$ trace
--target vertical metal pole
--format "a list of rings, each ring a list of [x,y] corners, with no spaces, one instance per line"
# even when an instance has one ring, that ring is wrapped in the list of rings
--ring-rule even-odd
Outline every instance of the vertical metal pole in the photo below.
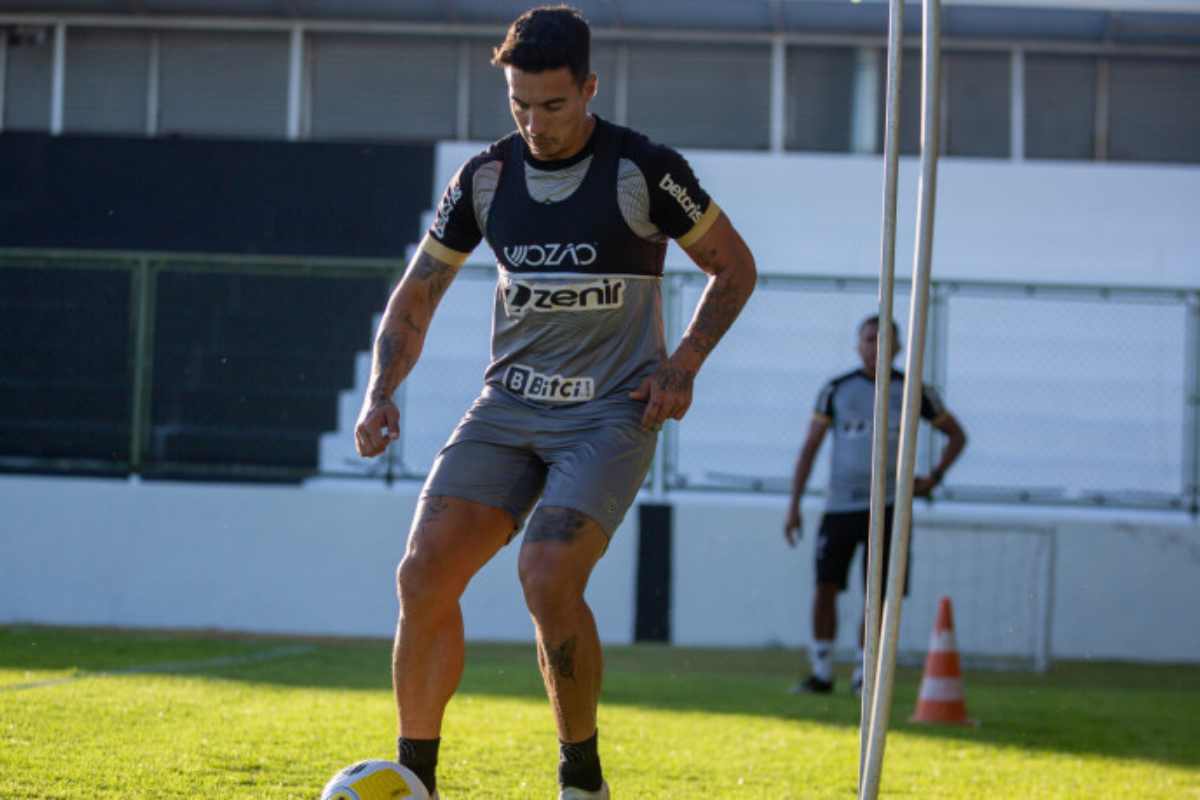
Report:
[[[924,356],[924,344],[929,301],[934,208],[936,201],[937,164],[940,124],[940,0],[923,0],[921,177],[918,202],[917,234],[903,408],[889,579],[876,682],[872,696],[867,756],[859,793],[861,798],[874,798],[878,796],[893,684],[896,649],[898,643],[901,605],[907,569],[908,544],[911,531],[912,499]]]
[[[1102,57],[1097,60],[1094,130],[1094,158],[1098,161],[1107,161],[1109,148],[1110,62],[1108,58]]]
[[[1049,528],[1043,534],[1046,541],[1047,554],[1045,564],[1045,571],[1042,584],[1044,589],[1041,593],[1039,607],[1041,616],[1038,620],[1036,649],[1034,657],[1034,669],[1039,673],[1047,673],[1050,663],[1053,622],[1054,594],[1057,556],[1057,528]]]
[[[772,37],[771,48],[770,107],[769,129],[769,151],[773,153],[783,153],[786,148],[786,62],[787,48],[784,39],[779,34]]]
[[[881,62],[879,50],[871,46],[862,46],[857,49],[855,55],[855,73],[850,138],[850,151],[859,154],[875,154],[880,141],[878,130],[878,99],[880,83],[879,68]]]
[[[291,27],[289,38],[289,51],[288,64],[286,140],[297,141],[301,135],[301,124],[303,116],[303,82],[304,46],[305,38],[303,25],[296,24]]]
[[[929,376],[928,382],[943,392],[948,392],[949,324],[950,307],[949,298],[949,288],[944,284],[932,283],[927,315],[928,323],[925,347],[925,374]],[[927,428],[921,432],[921,440],[928,446],[924,448],[923,471],[928,474],[937,466],[939,454],[933,445],[935,437],[933,432]]]
[[[149,48],[147,64],[147,96],[145,130],[146,136],[155,137],[159,132],[160,104],[161,94],[160,90],[161,70],[161,35],[157,32],[151,32],[149,39]]]
[[[145,258],[139,260],[131,276],[130,315],[130,352],[131,382],[130,431],[130,470],[135,474],[141,474],[150,426],[150,414],[152,395],[154,320],[154,311],[156,300],[156,272]]]
[[[1026,125],[1025,112],[1026,105],[1025,86],[1025,47],[1017,47],[1013,49],[1010,70],[1010,156],[1013,161],[1023,161],[1025,157],[1025,129]]]
[[[65,24],[60,22],[54,28],[49,132],[55,136],[63,134],[64,122],[66,57],[67,36]]]
[[[1187,312],[1185,326],[1185,432],[1184,440],[1182,488],[1184,499],[1193,517],[1200,515],[1200,293],[1191,293],[1187,299]]]
[[[471,43],[468,39],[460,43],[458,57],[458,74],[456,98],[457,102],[456,109],[455,136],[458,141],[468,140],[471,134],[470,127],[471,99],[472,84],[471,79]]]
[[[0,36],[0,132],[4,132],[5,124],[6,94],[5,89],[7,84],[6,77],[6,70],[8,50],[8,36]]]
[[[677,476],[677,461],[675,455],[678,444],[678,435],[676,423],[668,422],[661,433],[651,468],[651,478],[650,493],[654,503],[665,503],[666,486],[669,479]],[[674,343],[681,339],[685,329],[683,317],[683,297],[684,280],[682,276],[677,274],[668,274],[663,276],[664,288],[664,321],[666,340]]]
[[[392,398],[398,409],[400,421],[399,425],[400,429],[398,440],[391,446],[386,449],[384,455],[384,484],[391,487],[396,479],[396,467],[398,461],[402,469],[407,462],[406,458],[407,452],[409,416],[407,412],[407,381],[402,381],[393,394]]]
[[[870,527],[867,552],[868,565],[865,592],[864,664],[860,725],[859,785],[862,786],[869,742],[872,702],[876,683],[880,617],[882,566],[888,466],[890,386],[892,373],[894,281],[901,86],[903,43],[903,0],[889,0],[889,31],[885,109],[883,217],[879,287],[879,318],[873,432],[873,455],[870,509]]]
[[[630,74],[630,54],[628,44],[617,44],[615,69],[612,81],[613,85],[612,89],[614,98],[614,121],[620,125],[628,125],[628,117]]]

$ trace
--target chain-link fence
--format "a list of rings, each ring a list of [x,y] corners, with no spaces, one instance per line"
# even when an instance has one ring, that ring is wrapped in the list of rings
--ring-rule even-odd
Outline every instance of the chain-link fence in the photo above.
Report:
[[[970,445],[938,493],[946,498],[1017,503],[1034,502],[1195,509],[1197,504],[1198,292],[934,282],[923,372],[969,434]],[[667,424],[656,475],[663,488],[785,492],[822,383],[861,364],[855,348],[859,322],[878,311],[877,283],[870,280],[765,276],[744,313],[709,360],[697,380],[695,401],[684,422]],[[423,474],[450,429],[476,393],[486,361],[491,272],[466,272],[443,302],[420,365],[404,390],[406,425],[400,473]],[[670,275],[664,283],[669,339],[676,342],[704,290],[704,275]],[[928,471],[936,460],[939,438],[923,425],[918,445],[918,470]],[[909,286],[898,283],[894,307],[903,345],[908,338]],[[823,489],[829,450],[825,447],[809,483],[811,492]],[[895,363],[903,370],[906,356],[902,350]]]
[[[0,350],[0,470],[30,472],[80,472],[280,480],[343,476],[419,479],[479,389],[487,362],[494,270],[467,266],[441,303],[418,367],[397,394],[403,421],[400,441],[384,456],[367,462],[354,455],[352,429],[367,378],[372,330],[397,264],[280,259],[57,254],[0,253],[0,309],[7,334]],[[923,373],[967,431],[970,444],[938,493],[959,500],[1184,509],[1200,508],[1200,292],[934,281]],[[861,366],[855,347],[859,322],[879,309],[873,280],[765,275],[743,315],[708,361],[697,381],[695,401],[685,421],[668,423],[649,484],[659,490],[786,492],[818,391],[828,379]],[[663,284],[669,341],[678,341],[705,286],[702,273],[668,274]],[[922,426],[917,471],[930,469],[940,443]],[[894,299],[901,344],[907,342],[909,297],[902,282]],[[813,493],[824,486],[829,448],[825,448],[808,485]]]
[[[1035,501],[1194,508],[1196,499],[1197,401],[1197,293],[1021,286],[953,282],[934,283],[923,373],[968,432],[970,445],[940,491],[947,497],[1012,502]],[[702,373],[696,406],[671,439],[668,475],[672,485],[786,489],[819,387],[828,379],[861,364],[854,348],[859,321],[879,310],[876,282],[767,277],[742,318]],[[917,469],[931,469],[939,445],[922,425]],[[903,344],[907,340],[909,297],[900,285],[894,302]],[[685,280],[680,311],[693,307],[700,287]],[[809,486],[823,486],[826,452]],[[895,363],[904,368],[903,351]]]

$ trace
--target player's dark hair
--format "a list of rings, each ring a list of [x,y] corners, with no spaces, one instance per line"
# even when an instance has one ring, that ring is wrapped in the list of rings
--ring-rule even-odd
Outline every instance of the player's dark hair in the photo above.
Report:
[[[869,325],[874,325],[878,328],[880,321],[880,316],[877,314],[868,317],[861,322],[858,328],[858,332],[860,336],[865,328]],[[897,339],[899,338],[899,327],[893,319],[892,324],[893,337]]]
[[[511,66],[524,72],[537,73],[567,67],[577,85],[582,85],[590,73],[590,28],[578,10],[569,6],[561,5],[531,9],[515,20],[509,28],[504,42],[494,49],[492,65],[499,67]]]

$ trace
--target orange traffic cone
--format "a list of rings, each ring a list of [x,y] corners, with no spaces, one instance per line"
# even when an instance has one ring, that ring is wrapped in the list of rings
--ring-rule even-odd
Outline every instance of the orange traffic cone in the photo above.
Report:
[[[940,600],[937,617],[925,666],[925,670],[915,714],[908,721],[913,722],[978,726],[980,722],[967,717],[960,665],[955,638],[950,598],[943,596]]]

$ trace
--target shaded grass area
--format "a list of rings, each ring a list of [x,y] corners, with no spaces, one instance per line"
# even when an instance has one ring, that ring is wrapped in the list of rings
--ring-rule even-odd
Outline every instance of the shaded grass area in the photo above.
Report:
[[[12,627],[0,629],[0,797],[313,797],[336,768],[362,758],[393,758],[394,714],[390,692],[390,642],[334,641]],[[1200,795],[1200,667],[1060,662],[1047,674],[970,671],[964,677],[969,713],[983,722],[977,729],[909,724],[921,679],[919,668],[898,669],[882,785],[884,795],[1177,797]],[[644,645],[608,648],[600,736],[605,769],[616,794],[649,797],[798,797],[855,795],[857,780],[859,706],[848,692],[848,666],[834,695],[795,697],[785,692],[802,672],[802,653],[786,650],[701,650]],[[444,797],[553,797],[556,739],[531,644],[472,644],[463,683],[447,714],[440,774]]]

